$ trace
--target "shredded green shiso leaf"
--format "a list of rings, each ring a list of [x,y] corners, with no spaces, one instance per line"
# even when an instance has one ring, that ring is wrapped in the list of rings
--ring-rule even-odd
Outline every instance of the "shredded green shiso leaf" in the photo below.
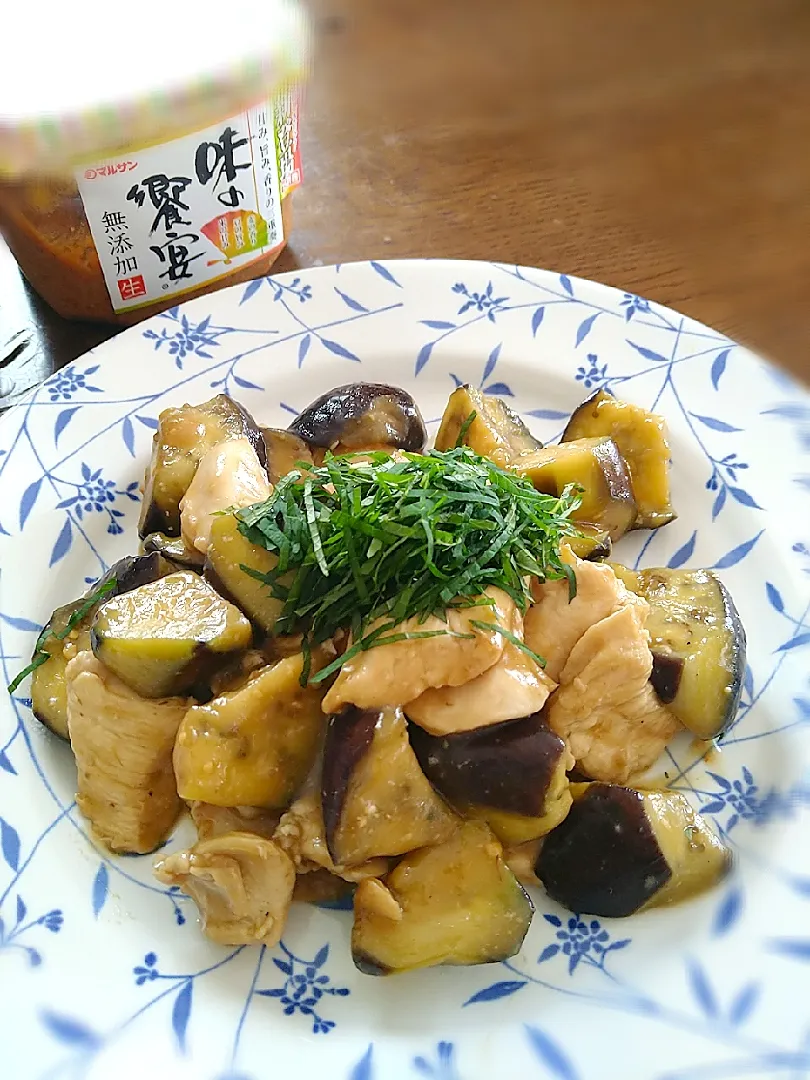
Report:
[[[451,632],[437,631],[388,632],[409,618],[443,617],[448,607],[488,604],[481,594],[491,585],[504,590],[524,613],[531,599],[529,578],[568,579],[570,596],[576,593],[576,581],[571,567],[560,559],[560,540],[578,532],[569,515],[580,503],[579,489],[571,485],[558,497],[538,493],[526,478],[504,470],[464,446],[447,451],[431,451],[425,454],[376,452],[360,455],[327,456],[321,467],[297,467],[279,481],[268,501],[236,511],[239,530],[247,539],[278,556],[277,566],[265,575],[242,565],[242,570],[265,583],[284,606],[272,632],[276,635],[303,633],[305,655],[340,630],[351,630],[352,643],[345,653],[312,677],[313,682],[325,679],[360,651],[394,641]],[[301,681],[310,677],[307,663]]]

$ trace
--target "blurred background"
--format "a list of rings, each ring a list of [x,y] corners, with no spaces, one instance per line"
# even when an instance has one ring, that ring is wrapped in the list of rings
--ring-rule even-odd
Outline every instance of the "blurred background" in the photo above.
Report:
[[[533,265],[591,278],[667,303],[744,342],[807,381],[810,372],[810,3],[795,0],[502,0],[309,0],[316,45],[312,78],[305,94],[301,136],[305,182],[294,194],[292,239],[273,272],[357,259],[415,257],[486,258]],[[26,287],[9,252],[0,240],[0,405],[11,404],[27,387],[116,331],[114,327],[63,321]]]

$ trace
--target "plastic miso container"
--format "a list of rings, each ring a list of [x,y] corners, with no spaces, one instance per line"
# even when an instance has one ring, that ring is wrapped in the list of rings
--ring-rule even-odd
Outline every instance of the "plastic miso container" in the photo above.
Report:
[[[120,7],[105,0],[75,0],[69,5],[17,4],[0,65],[0,228],[27,281],[63,317],[129,325],[193,296],[265,275],[287,243],[291,225],[291,193],[302,181],[299,145],[299,99],[308,57],[308,27],[296,0],[229,0],[225,3],[166,4],[165,0],[144,0]],[[24,43],[36,41],[34,53]]]

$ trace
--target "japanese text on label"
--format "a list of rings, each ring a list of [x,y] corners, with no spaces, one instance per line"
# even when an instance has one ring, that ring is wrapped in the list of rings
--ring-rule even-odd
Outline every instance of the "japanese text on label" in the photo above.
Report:
[[[274,103],[260,106],[194,134],[137,152],[123,160],[86,163],[75,174],[114,310],[121,310],[167,299],[229,274],[282,244],[281,199],[301,181],[298,151],[297,97],[285,94]]]

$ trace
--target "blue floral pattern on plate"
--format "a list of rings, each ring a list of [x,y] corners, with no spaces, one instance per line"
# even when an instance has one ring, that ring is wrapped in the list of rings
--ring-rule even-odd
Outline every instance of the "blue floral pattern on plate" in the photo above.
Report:
[[[559,1080],[602,1080],[606,1075],[662,1080],[709,1080],[746,1075],[810,1077],[810,1042],[803,1002],[810,957],[810,679],[810,399],[801,389],[720,334],[648,300],[571,277],[502,264],[415,262],[344,265],[270,278],[192,301],[132,329],[55,375],[0,421],[0,662],[6,682],[22,665],[47,614],[133,547],[142,472],[161,408],[224,391],[237,397],[265,423],[280,425],[324,389],[359,378],[398,383],[412,391],[434,427],[452,387],[466,381],[505,397],[545,440],[556,438],[581,397],[602,388],[660,410],[670,422],[678,521],[656,533],[635,533],[621,542],[616,556],[631,565],[712,565],[729,582],[749,631],[749,662],[738,720],[716,751],[679,737],[659,765],[659,774],[708,815],[735,851],[738,869],[720,889],[687,905],[618,922],[563,911],[536,892],[537,915],[521,953],[500,965],[428,971],[383,981],[360,976],[349,960],[350,913],[296,905],[277,949],[218,949],[201,938],[190,901],[152,879],[149,859],[110,857],[96,846],[74,804],[75,775],[68,751],[33,721],[25,685],[0,708],[0,986],[14,989],[0,1009],[1,1058],[15,1079],[104,1077],[161,1066],[201,1080],[259,1080],[272,1072],[352,1080],[482,1080],[510,1074]],[[169,844],[180,847],[192,834],[183,822]]]

